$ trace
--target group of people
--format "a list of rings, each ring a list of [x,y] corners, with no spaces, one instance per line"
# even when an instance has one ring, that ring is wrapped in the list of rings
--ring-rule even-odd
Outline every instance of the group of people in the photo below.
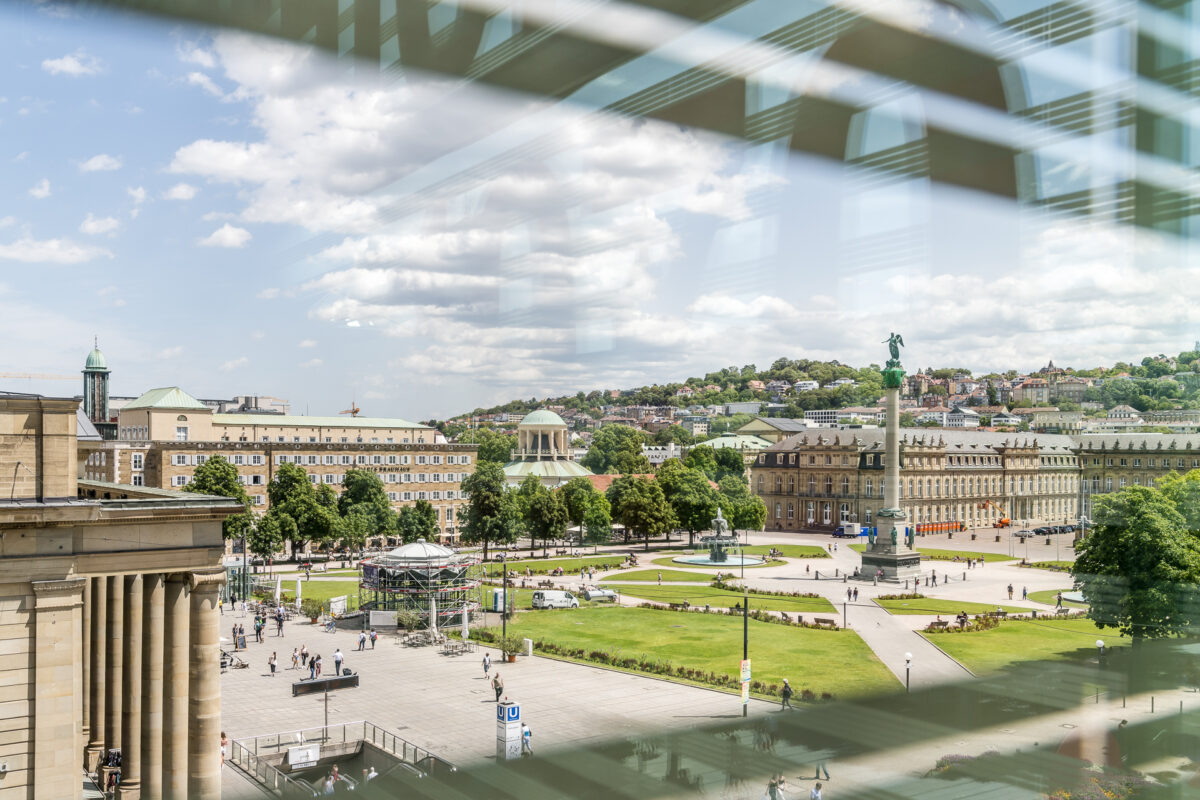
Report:
[[[1014,596],[1014,587],[1011,583],[1007,587],[1008,597],[1011,601]],[[1026,601],[1028,596],[1027,587],[1022,587],[1021,599]],[[1061,606],[1061,593],[1059,593],[1059,600],[1058,605]]]
[[[782,773],[775,773],[768,782],[766,793],[764,800],[788,800],[785,793],[788,787],[785,777]],[[810,800],[822,800],[822,784],[818,781],[810,792]]]
[[[358,639],[358,651],[362,652],[366,650],[366,645],[369,639],[372,651],[373,649],[374,651],[378,636],[377,632],[373,627],[369,633],[365,631],[360,632]]]
[[[980,558],[969,557],[964,560],[969,570],[970,569],[976,566],[982,566],[984,559]],[[963,560],[960,556],[956,555],[952,561],[959,562]]]
[[[858,587],[847,588],[847,602],[853,602],[857,601],[858,597]]]
[[[352,789],[347,779],[341,775],[338,766],[335,764],[322,783],[320,791],[323,796],[335,795]],[[366,783],[379,776],[377,770],[373,767],[362,769],[362,778],[360,783]]]

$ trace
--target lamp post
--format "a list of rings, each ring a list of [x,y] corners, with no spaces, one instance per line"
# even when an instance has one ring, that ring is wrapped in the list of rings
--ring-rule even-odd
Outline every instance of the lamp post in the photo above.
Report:
[[[240,584],[240,595],[244,603],[247,593],[247,537],[244,530],[242,537],[243,559],[243,567]]]
[[[507,600],[507,578],[506,555],[506,551],[502,550],[502,584],[503,588],[502,601],[502,642],[506,641]]]
[[[741,580],[743,587],[743,599],[742,603],[743,611],[743,660],[748,660],[748,589],[745,580],[745,554],[744,550],[745,544],[739,549],[741,561]],[[748,704],[743,704],[743,717],[748,717]]]
[[[906,651],[905,656],[906,676],[905,680],[906,686],[906,693],[910,692],[910,680],[912,660],[912,654]]]
[[[1102,663],[1104,655],[1104,649],[1105,645],[1102,639],[1096,640],[1096,644],[1098,651],[1098,663]]]

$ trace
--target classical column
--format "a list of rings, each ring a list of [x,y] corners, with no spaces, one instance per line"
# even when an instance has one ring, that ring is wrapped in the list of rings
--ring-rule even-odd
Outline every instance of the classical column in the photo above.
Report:
[[[117,795],[120,800],[140,798],[141,786],[141,750],[143,611],[143,579],[139,573],[124,577],[123,683],[122,732],[123,751],[122,773]]]
[[[219,642],[217,600],[220,586],[225,580],[225,570],[218,568],[210,571],[192,572],[190,576],[191,628],[189,691],[188,793],[191,798],[219,798],[221,789],[221,769],[219,748],[220,724]]]
[[[121,726],[121,711],[123,707],[123,634],[124,596],[124,577],[120,575],[107,577],[108,589],[108,645],[107,649],[108,661],[108,671],[106,687],[107,699],[107,712],[105,722],[105,747],[109,749],[122,747]]]
[[[141,779],[143,797],[162,798],[163,706],[164,652],[164,607],[165,589],[164,576],[160,573],[143,575],[143,650]]]
[[[82,787],[78,771],[79,721],[82,715],[82,607],[85,578],[32,582],[35,598],[35,696],[30,718],[33,729],[32,775],[33,797],[82,798]]]
[[[188,603],[186,574],[173,574],[167,577],[165,588],[163,698],[162,781],[162,796],[168,800],[186,800],[188,787],[189,677],[189,657],[190,619]]]
[[[91,719],[91,628],[92,606],[92,579],[84,578],[82,601],[82,710],[80,731],[84,749],[84,765],[88,763],[87,750],[90,741]]]
[[[91,656],[90,660],[91,674],[90,695],[91,719],[87,749],[86,766],[89,771],[95,771],[103,755],[106,712],[107,634],[107,581],[105,577],[94,577],[89,579],[91,584]]]

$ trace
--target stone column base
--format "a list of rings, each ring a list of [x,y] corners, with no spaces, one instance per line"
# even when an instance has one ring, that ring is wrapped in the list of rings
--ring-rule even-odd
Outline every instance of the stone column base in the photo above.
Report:
[[[117,800],[140,800],[140,785],[135,783],[132,784],[120,783],[117,789],[116,796]]]
[[[102,747],[98,745],[90,745],[85,748],[84,757],[84,767],[86,772],[90,774],[95,774],[99,766],[102,754]]]

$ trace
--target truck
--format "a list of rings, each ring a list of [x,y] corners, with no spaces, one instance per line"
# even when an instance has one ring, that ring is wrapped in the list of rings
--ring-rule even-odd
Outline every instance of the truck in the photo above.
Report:
[[[865,534],[865,531],[861,525],[857,523],[843,523],[834,530],[833,535],[836,538],[857,538]]]

